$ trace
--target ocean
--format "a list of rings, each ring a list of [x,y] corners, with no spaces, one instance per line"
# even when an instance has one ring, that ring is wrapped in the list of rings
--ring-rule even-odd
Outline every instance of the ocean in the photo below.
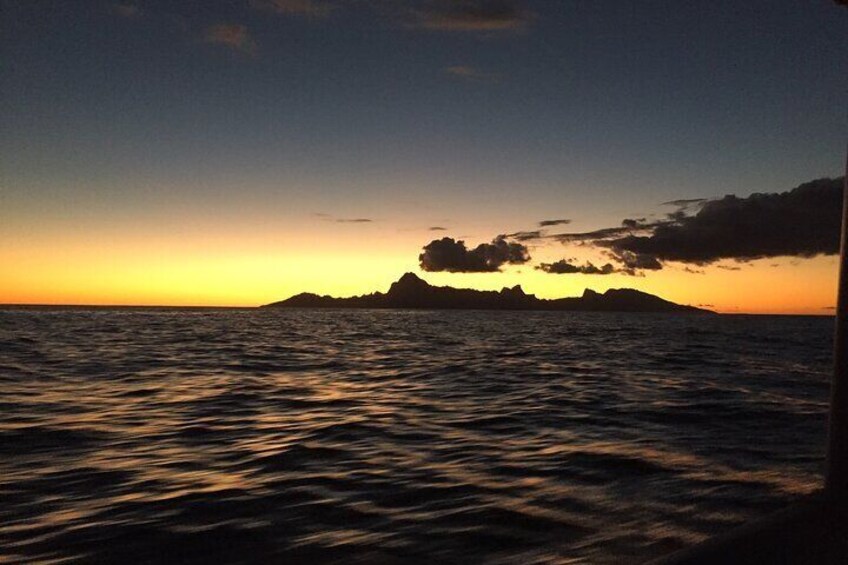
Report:
[[[213,563],[637,563],[692,544],[784,506],[821,486],[824,462],[833,319],[828,317],[728,316],[548,312],[162,309],[11,309],[0,311],[0,560],[17,563]]]

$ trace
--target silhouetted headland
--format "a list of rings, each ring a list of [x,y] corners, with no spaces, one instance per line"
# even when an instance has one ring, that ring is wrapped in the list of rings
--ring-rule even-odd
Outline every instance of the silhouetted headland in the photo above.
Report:
[[[670,312],[715,313],[709,310],[674,303],[653,295],[632,289],[611,289],[602,294],[586,289],[581,297],[571,297],[556,299],[539,299],[534,295],[525,293],[520,286],[492,291],[433,286],[412,273],[406,273],[397,281],[393,283],[387,293],[378,292],[347,298],[338,298],[307,293],[298,294],[287,299],[269,304],[263,307],[306,308],[373,308],[517,310],[566,311],[651,312]]]

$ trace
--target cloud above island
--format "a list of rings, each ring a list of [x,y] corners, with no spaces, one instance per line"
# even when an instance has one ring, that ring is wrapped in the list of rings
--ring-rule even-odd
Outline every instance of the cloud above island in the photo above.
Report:
[[[676,262],[689,265],[704,266],[723,260],[742,262],[780,256],[803,258],[838,254],[841,219],[843,178],[823,178],[814,180],[782,193],[755,193],[745,197],[729,195],[719,199],[683,199],[662,203],[678,208],[661,219],[648,221],[644,218],[622,220],[621,225],[584,232],[570,232],[548,235],[543,232],[520,232],[512,235],[523,236],[521,241],[540,240],[554,240],[567,245],[572,244],[594,247],[620,265],[619,273],[634,274],[642,271],[662,269],[665,262]]]
[[[758,259],[777,257],[811,258],[820,255],[838,255],[842,212],[843,178],[820,178],[781,193],[755,193],[745,197],[730,195],[717,199],[696,198],[675,200],[663,203],[677,209],[656,219],[626,218],[619,225],[582,232],[548,233],[547,228],[571,223],[568,219],[543,220],[537,223],[542,229],[514,232],[499,236],[490,244],[483,244],[469,251],[463,242],[447,238],[429,243],[419,258],[424,270],[456,272],[498,272],[503,264],[521,264],[529,262],[530,256],[525,243],[531,242],[537,245],[553,242],[593,249],[611,261],[599,266],[591,262],[580,264],[568,259],[538,264],[535,269],[551,274],[575,274],[606,275],[615,273],[642,277],[646,271],[660,271],[668,262],[681,264],[685,272],[703,274],[696,268],[727,260],[742,264]],[[721,269],[736,270],[739,266],[717,265]]]
[[[703,265],[726,259],[742,261],[781,256],[808,258],[818,255],[838,254],[842,211],[842,179],[823,178],[809,182],[783,193],[757,193],[742,198],[732,195],[700,203],[695,215],[672,215],[670,220],[634,228],[646,230],[648,234],[629,233],[624,236],[593,240],[594,245],[608,248],[615,254],[631,253],[643,258]]]
[[[599,267],[588,261],[582,265],[578,265],[564,259],[551,263],[542,263],[535,268],[550,274],[575,274],[598,275],[606,275],[615,273],[617,270],[611,263],[607,263]]]
[[[652,255],[636,253],[625,250],[619,250],[608,253],[608,256],[623,265],[622,272],[633,275],[642,270],[661,270],[663,267],[660,261]]]
[[[528,263],[531,258],[525,245],[512,241],[508,241],[505,235],[499,235],[490,243],[482,243],[472,249],[468,248],[463,240],[455,240],[449,237],[434,240],[423,247],[423,251],[419,256],[419,262],[422,270],[430,272],[470,273],[477,272],[498,272],[505,264],[518,265]]]
[[[617,254],[605,252],[606,256],[614,260],[618,265],[608,262],[600,266],[588,261],[580,266],[571,260],[564,259],[551,263],[540,263],[535,269],[551,274],[573,274],[598,275],[621,274],[631,276],[643,276],[642,271],[647,270],[659,270],[663,268],[662,264],[653,257],[624,252]]]

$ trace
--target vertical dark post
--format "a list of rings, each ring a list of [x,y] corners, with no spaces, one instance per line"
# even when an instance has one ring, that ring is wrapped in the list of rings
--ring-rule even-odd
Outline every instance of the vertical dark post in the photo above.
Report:
[[[848,157],[846,163],[846,177],[843,182],[843,202],[839,276],[835,328],[834,372],[831,387],[831,397],[829,421],[828,463],[826,481],[826,490],[830,499],[848,497]]]

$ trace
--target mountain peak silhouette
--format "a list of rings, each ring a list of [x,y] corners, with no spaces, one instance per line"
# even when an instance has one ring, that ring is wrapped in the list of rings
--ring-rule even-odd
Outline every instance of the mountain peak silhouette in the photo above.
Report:
[[[407,272],[399,279],[391,285],[388,294],[390,295],[397,292],[412,292],[421,291],[431,286],[428,283],[413,273]]]
[[[500,292],[502,295],[519,296],[527,296],[520,285],[516,285],[511,288],[504,287]]]
[[[269,307],[296,308],[368,308],[521,310],[604,311],[641,312],[680,312],[713,313],[708,310],[673,303],[656,296],[632,289],[610,289],[602,294],[587,288],[581,297],[572,297],[556,299],[539,299],[534,295],[525,293],[520,285],[498,291],[484,291],[431,285],[414,273],[407,272],[391,285],[387,293],[376,292],[371,294],[346,298],[337,298],[305,292],[265,306]]]
[[[411,272],[405,272],[395,284],[423,284],[427,285],[428,283],[415,274]]]

